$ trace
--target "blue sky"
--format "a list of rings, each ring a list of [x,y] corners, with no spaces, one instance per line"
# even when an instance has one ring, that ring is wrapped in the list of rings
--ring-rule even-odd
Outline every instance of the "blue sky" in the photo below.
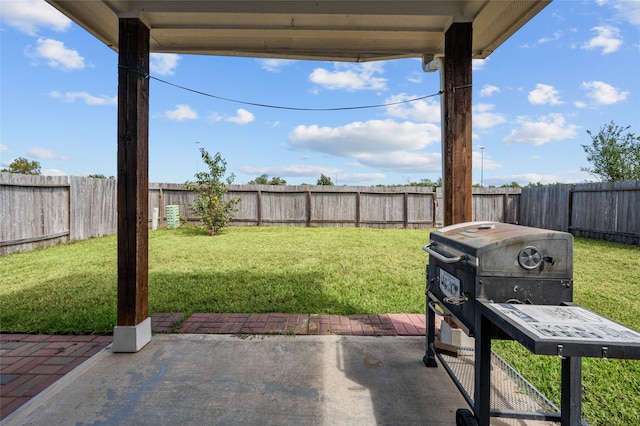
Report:
[[[640,134],[640,1],[587,1],[555,0],[485,60],[473,62],[473,183],[480,183],[482,169],[485,187],[513,182],[576,183],[595,179],[579,169],[588,165],[582,146],[591,142],[586,130],[596,133],[610,121]],[[304,112],[249,106],[205,96],[150,80],[149,181],[183,183],[204,167],[198,151],[201,147],[213,154],[219,151],[240,185],[264,173],[285,179],[289,184],[315,183],[322,172],[339,185],[403,184],[441,177],[440,97],[436,96],[391,107],[333,112]],[[19,156],[41,163],[43,175],[117,175],[117,54],[43,1],[0,1],[0,162],[4,168]],[[423,73],[419,58],[362,64],[154,54],[151,59],[151,76],[220,97],[255,103],[306,108],[326,108],[384,104],[438,93],[439,73]]]

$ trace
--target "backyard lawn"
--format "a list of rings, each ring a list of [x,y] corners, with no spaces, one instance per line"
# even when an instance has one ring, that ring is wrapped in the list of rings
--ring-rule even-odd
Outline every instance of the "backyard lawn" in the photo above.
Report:
[[[211,237],[196,228],[188,227],[175,230],[149,231],[149,313],[182,312],[188,316],[195,312],[263,312],[355,314],[388,313],[424,313],[425,265],[428,259],[420,247],[428,242],[428,230],[405,230],[349,228],[250,227],[225,229],[221,236]],[[0,257],[0,331],[38,333],[111,333],[116,321],[117,248],[115,236],[105,237]],[[640,282],[640,247],[615,244],[576,238],[574,254],[574,302],[640,331],[640,301],[638,297]],[[640,361],[585,359],[583,363],[583,407],[585,419],[592,424],[611,425],[640,424]],[[524,376],[559,405],[560,361],[557,357],[533,356],[513,342],[494,342],[494,348]]]

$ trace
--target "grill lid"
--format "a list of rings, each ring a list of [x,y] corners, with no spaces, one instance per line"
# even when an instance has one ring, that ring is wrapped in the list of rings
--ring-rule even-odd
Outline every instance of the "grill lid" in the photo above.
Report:
[[[572,280],[573,270],[573,236],[569,233],[497,222],[467,222],[446,227],[431,232],[430,239],[435,250],[453,256],[465,255],[467,264],[477,267],[477,274],[482,275],[521,277],[539,274],[549,278],[554,277]]]

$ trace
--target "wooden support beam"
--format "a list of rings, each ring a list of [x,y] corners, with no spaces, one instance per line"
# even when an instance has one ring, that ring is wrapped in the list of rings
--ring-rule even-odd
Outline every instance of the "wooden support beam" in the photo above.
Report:
[[[150,31],[139,19],[121,18],[119,23],[118,116],[118,153],[117,157],[118,171],[117,189],[118,219],[118,293],[117,326],[136,326],[148,317],[148,137],[149,105],[149,53]]]
[[[444,226],[471,221],[472,217],[472,62],[472,23],[453,23],[445,35],[444,84],[444,117],[442,125],[444,129],[443,146],[443,178]]]

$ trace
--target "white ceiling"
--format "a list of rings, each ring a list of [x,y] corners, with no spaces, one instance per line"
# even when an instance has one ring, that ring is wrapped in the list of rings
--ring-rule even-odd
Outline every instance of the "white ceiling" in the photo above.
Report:
[[[71,1],[46,0],[52,5],[113,49],[118,51],[118,18],[140,18],[151,30],[150,48],[152,52],[351,61],[364,61],[411,57],[444,56],[444,34],[453,22],[473,22],[473,58],[485,58],[551,1],[525,0],[501,0],[389,1],[375,0],[309,1],[304,0],[166,1],[131,1],[109,0]]]

